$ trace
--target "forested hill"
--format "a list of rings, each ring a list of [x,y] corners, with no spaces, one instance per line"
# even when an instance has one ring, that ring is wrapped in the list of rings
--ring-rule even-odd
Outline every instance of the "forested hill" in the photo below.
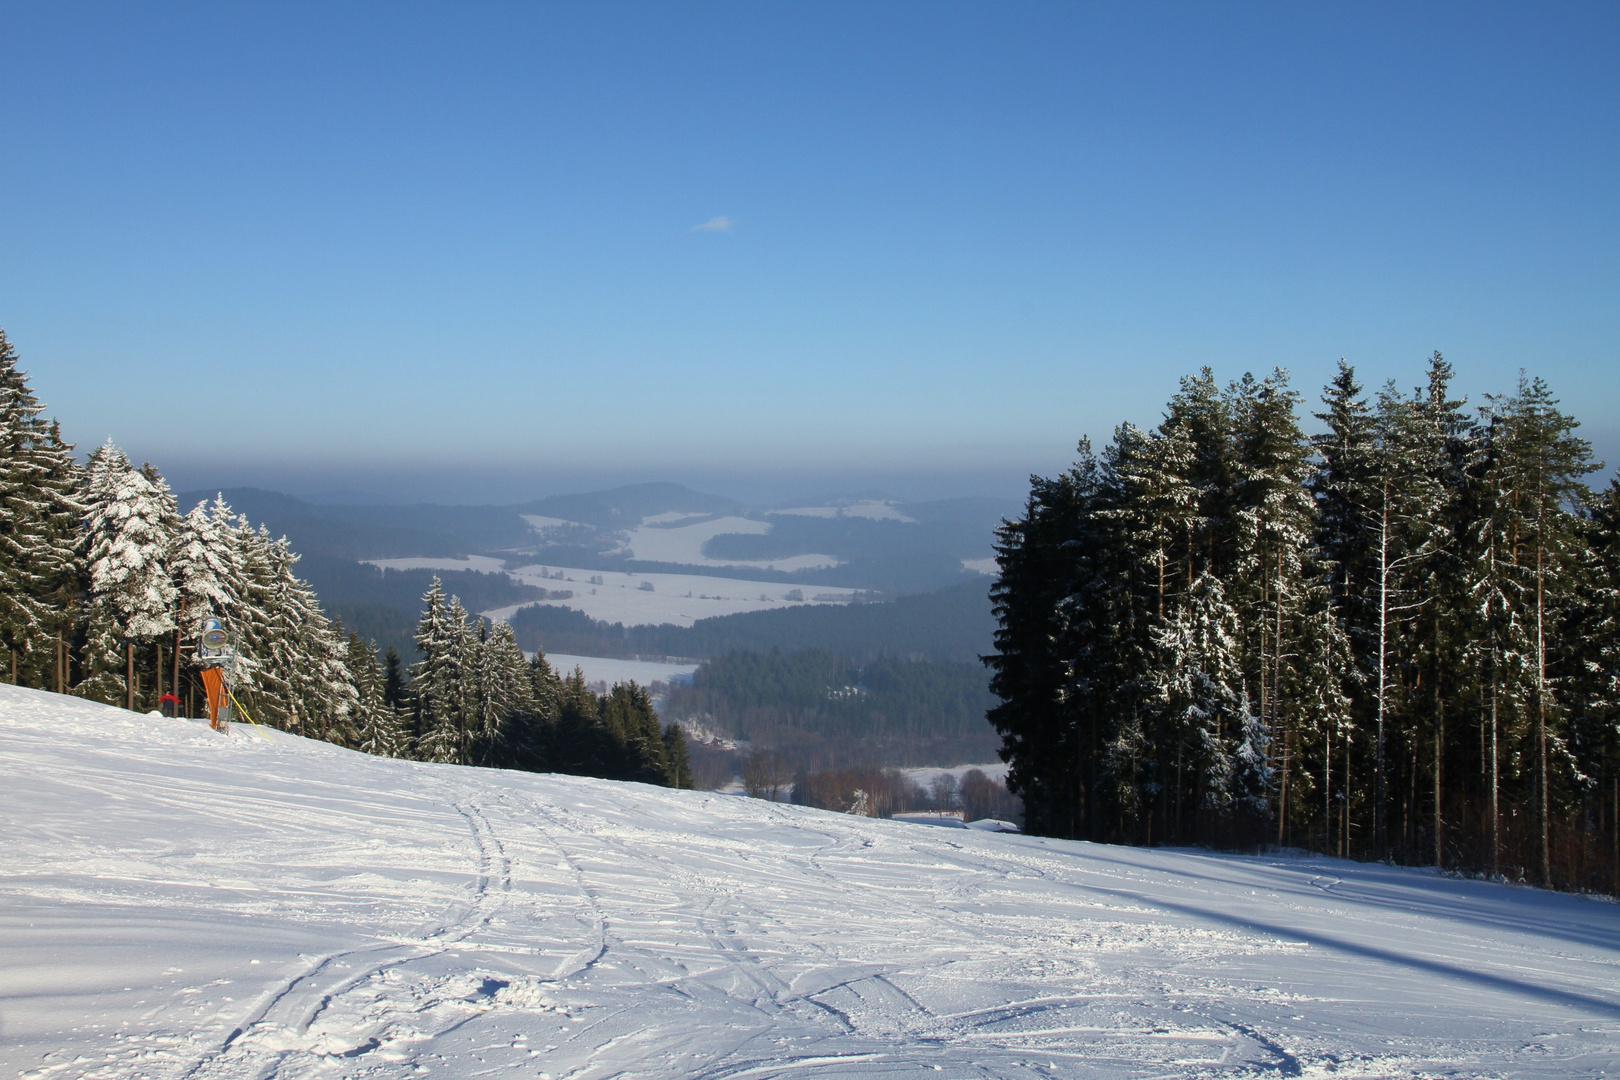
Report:
[[[881,656],[974,664],[991,650],[995,625],[991,611],[987,579],[977,578],[934,592],[901,596],[889,602],[846,605],[807,605],[698,620],[691,628],[668,625],[628,627],[600,622],[572,609],[549,605],[524,608],[511,615],[510,624],[524,649],[611,657],[662,656],[705,659],[736,651],[777,649],[785,653],[814,648],[839,653],[861,662]]]
[[[711,660],[698,669],[690,686],[671,686],[663,707],[664,718],[779,752],[795,769],[823,769],[878,762],[906,766],[993,761],[997,739],[983,718],[993,703],[982,664],[899,659],[881,656],[862,662],[818,648],[797,652],[734,652]]]

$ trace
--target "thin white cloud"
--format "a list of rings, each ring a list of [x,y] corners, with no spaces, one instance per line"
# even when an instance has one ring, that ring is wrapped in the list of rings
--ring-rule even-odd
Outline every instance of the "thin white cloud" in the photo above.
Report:
[[[705,231],[730,232],[736,222],[727,216],[721,215],[713,218],[708,221],[693,227],[690,231],[694,232]]]

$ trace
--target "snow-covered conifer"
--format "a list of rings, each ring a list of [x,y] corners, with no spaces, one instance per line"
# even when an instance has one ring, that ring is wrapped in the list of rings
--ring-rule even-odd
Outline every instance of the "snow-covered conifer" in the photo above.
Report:
[[[424,761],[462,762],[467,748],[467,694],[469,675],[470,632],[463,607],[455,597],[446,602],[440,580],[436,576],[423,599],[425,607],[414,639],[421,658],[413,667],[411,683],[418,721],[418,752]]]
[[[17,365],[18,354],[0,330],[0,647],[6,650],[11,680],[62,689],[66,678],[62,644],[68,636],[68,610],[78,590],[78,533],[84,507],[77,501],[78,469],[56,423],[41,419],[42,408]]]
[[[1191,811],[1227,809],[1244,788],[1238,782],[1239,763],[1235,756],[1240,742],[1252,750],[1256,744],[1248,728],[1252,724],[1242,669],[1241,627],[1237,614],[1226,601],[1223,587],[1214,576],[1203,572],[1194,581],[1166,624],[1153,632],[1161,660],[1154,672],[1154,686],[1173,744],[1175,769],[1191,778],[1197,806],[1186,808]]]
[[[178,594],[166,567],[173,542],[173,505],[166,487],[134,468],[110,440],[90,459],[84,537],[89,586],[87,661],[91,674],[79,691],[98,700],[131,705],[134,689],[126,680],[134,664],[134,643],[151,639],[174,628],[174,603]],[[116,656],[123,653],[123,671],[117,670]]]

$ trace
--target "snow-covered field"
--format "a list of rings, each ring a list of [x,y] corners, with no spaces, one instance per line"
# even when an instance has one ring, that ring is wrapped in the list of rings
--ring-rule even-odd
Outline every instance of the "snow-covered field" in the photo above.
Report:
[[[547,658],[554,670],[566,676],[579,666],[588,684],[604,683],[610,686],[616,683],[633,681],[645,687],[658,683],[689,682],[698,665],[595,657],[548,652]]]
[[[238,725],[230,734],[0,686],[0,1072],[11,1077],[291,1078],[302,1077],[833,1077],[1612,1076],[1620,1046],[1620,907],[1587,899],[1322,859],[1254,858],[1119,848],[904,825],[708,793],[380,760]]]
[[[673,624],[690,627],[697,619],[804,604],[853,602],[862,590],[835,586],[813,586],[677,573],[633,573],[550,566],[525,566],[506,571],[513,580],[553,591],[572,591],[572,598],[543,601],[552,605],[573,608],[599,620],[634,625]],[[409,558],[370,560],[371,564],[384,569],[502,572],[504,565],[500,560],[479,555],[462,558]],[[488,618],[503,621],[529,602],[480,612]]]
[[[915,523],[915,519],[904,514],[888,501],[870,500],[862,500],[853,502],[831,505],[786,508],[767,511],[768,514],[809,516],[826,518],[855,517],[877,520],[889,520],[902,523]]]
[[[702,552],[703,545],[716,536],[733,534],[764,535],[772,530],[769,522],[735,516],[728,516],[693,522],[689,524],[662,522],[655,518],[644,519],[642,525],[629,533],[626,548],[633,557],[640,560],[706,567],[730,566],[777,570],[787,573],[838,566],[841,560],[829,555],[809,554],[766,560],[730,560],[711,558]],[[658,515],[683,519],[684,515]]]
[[[1007,764],[998,762],[974,765],[963,765],[951,767],[914,767],[901,770],[912,782],[927,787],[940,775],[948,773],[960,781],[967,772],[976,769],[984,773],[989,779],[1004,783],[1009,769]]]
[[[430,557],[363,560],[368,564],[386,570],[474,571],[484,573],[501,573],[505,571],[505,561],[494,557],[477,555],[462,557]]]
[[[627,625],[656,625],[666,623],[687,626],[702,618],[783,607],[801,603],[848,603],[860,595],[860,590],[833,586],[811,586],[675,573],[632,573],[545,566],[525,566],[509,571],[514,580],[552,590],[568,590],[575,594],[570,599],[545,601],[551,605],[571,607],[599,620]],[[482,612],[492,619],[506,620],[523,604]]]

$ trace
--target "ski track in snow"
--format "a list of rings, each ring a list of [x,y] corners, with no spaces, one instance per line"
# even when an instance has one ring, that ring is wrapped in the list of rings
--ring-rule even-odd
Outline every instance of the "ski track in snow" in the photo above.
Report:
[[[0,862],[0,1076],[47,1078],[541,1077],[556,1080],[620,1077],[1160,1077],[1609,1076],[1620,1059],[1620,907],[1602,901],[1321,858],[1246,857],[1123,848],[901,825],[710,793],[374,759],[287,735],[153,718],[0,685],[0,799],[8,832]]]

